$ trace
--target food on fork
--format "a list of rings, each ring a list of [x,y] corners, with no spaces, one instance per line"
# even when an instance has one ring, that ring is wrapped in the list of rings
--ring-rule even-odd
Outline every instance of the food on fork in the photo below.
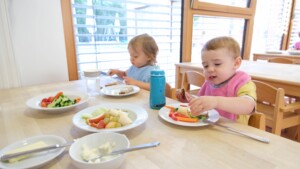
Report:
[[[125,94],[127,94],[134,91],[133,87],[129,86],[127,87],[125,87],[121,89],[119,93],[120,95]]]

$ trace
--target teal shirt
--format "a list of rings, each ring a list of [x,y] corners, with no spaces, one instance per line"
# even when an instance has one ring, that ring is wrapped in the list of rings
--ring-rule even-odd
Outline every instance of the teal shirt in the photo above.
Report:
[[[150,81],[150,79],[151,73],[150,75],[151,70],[157,69],[157,66],[148,65],[140,68],[138,68],[132,65],[128,70],[127,72],[127,76],[136,80],[141,81],[147,83],[151,82]]]

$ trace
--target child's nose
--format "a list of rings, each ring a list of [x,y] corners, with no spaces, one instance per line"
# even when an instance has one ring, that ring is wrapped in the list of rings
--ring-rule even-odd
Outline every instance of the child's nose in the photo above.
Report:
[[[213,66],[209,66],[207,70],[209,71],[207,72],[213,72],[214,71],[214,67]]]

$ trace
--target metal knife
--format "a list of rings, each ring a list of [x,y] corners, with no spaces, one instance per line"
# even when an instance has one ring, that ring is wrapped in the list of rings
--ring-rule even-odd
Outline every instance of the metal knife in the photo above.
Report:
[[[9,160],[10,159],[21,156],[34,153],[50,150],[55,149],[63,148],[69,146],[73,143],[73,142],[74,141],[62,144],[57,144],[44,147],[31,150],[19,152],[17,153],[6,154],[1,156],[0,159],[0,161],[5,162]]]
[[[266,143],[270,143],[270,140],[267,138],[266,138],[256,135],[249,133],[247,133],[243,131],[239,130],[226,126],[216,123],[213,122],[207,119],[203,120],[204,123],[206,123],[216,126],[224,128],[231,131],[245,136],[249,138],[253,139]]]

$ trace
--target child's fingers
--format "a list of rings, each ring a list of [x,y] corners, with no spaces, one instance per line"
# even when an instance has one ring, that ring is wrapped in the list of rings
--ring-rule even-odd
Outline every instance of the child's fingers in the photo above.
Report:
[[[113,74],[113,70],[110,70],[106,73],[110,76],[114,75]]]

